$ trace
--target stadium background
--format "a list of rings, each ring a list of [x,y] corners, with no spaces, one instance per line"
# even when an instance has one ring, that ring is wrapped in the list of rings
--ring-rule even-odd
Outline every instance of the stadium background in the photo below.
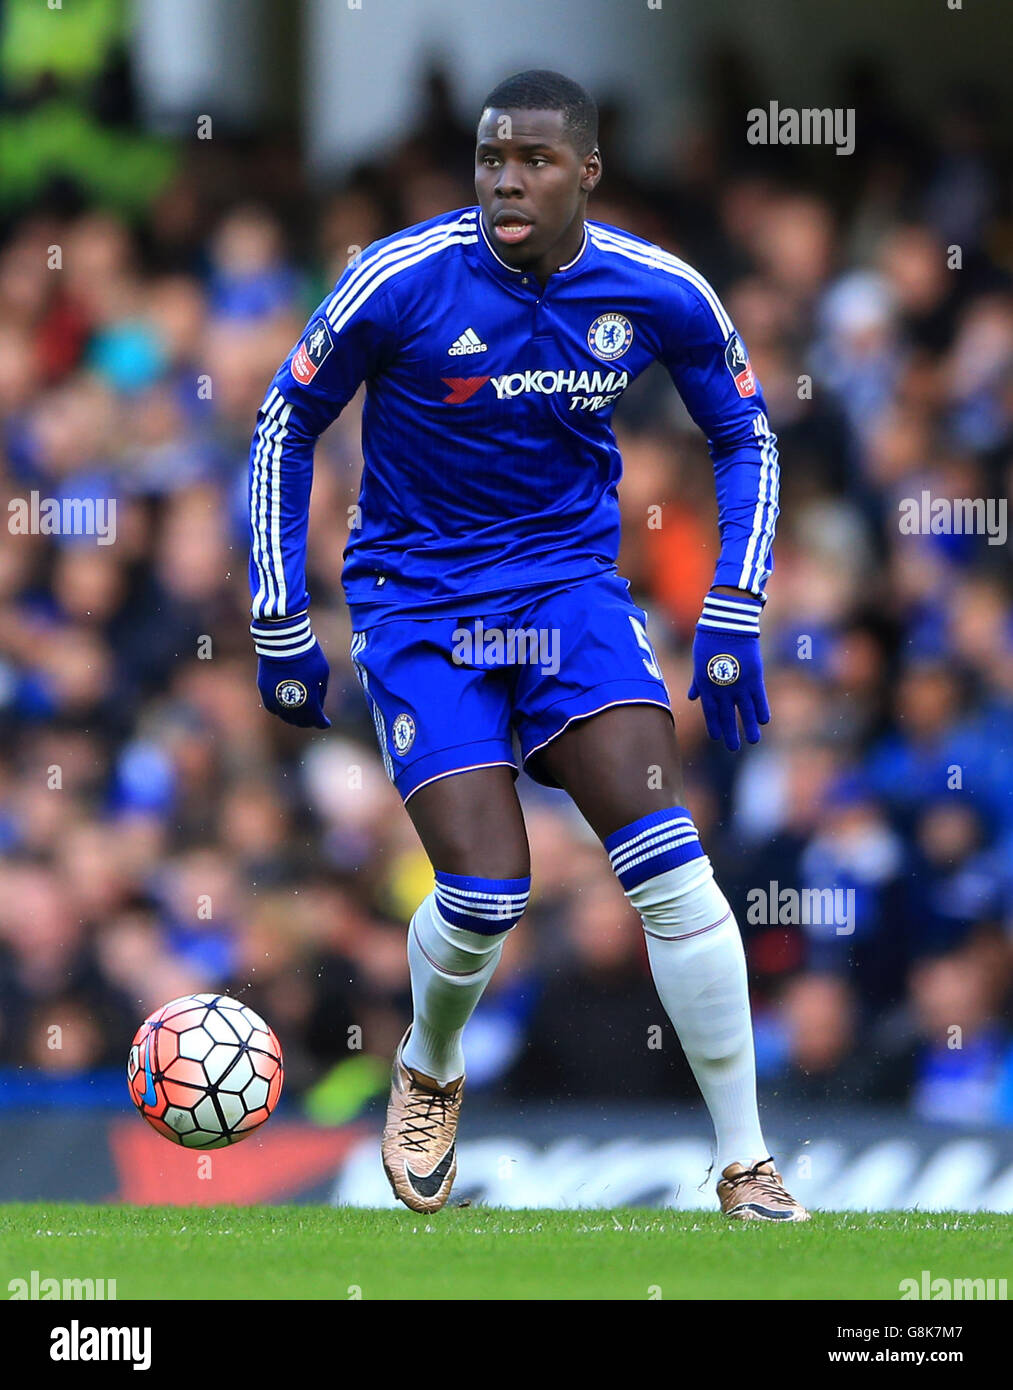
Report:
[[[429,884],[427,864],[383,771],[348,655],[349,625],[337,578],[360,466],[355,402],[319,446],[309,543],[315,627],[332,662],[329,735],[306,737],[260,709],[248,625],[244,483],[249,439],[265,384],[350,256],[379,235],[471,201],[472,126],[478,100],[499,77],[525,66],[559,66],[601,99],[606,177],[590,212],[675,250],[713,280],[749,346],[782,448],[782,511],[764,637],[773,719],[760,748],[735,759],[707,742],[698,708],[686,704],[692,630],[714,561],[715,511],[707,452],[664,374],[648,374],[616,416],[626,466],[622,568],[644,607],[674,701],[692,812],[744,931],[752,978],[760,1083],[799,1194],[863,1145],[893,1204],[915,1197],[903,1180],[935,1153],[938,1184],[920,1202],[1013,1207],[1013,910],[1013,627],[1010,550],[981,536],[901,534],[898,502],[922,496],[1008,499],[1013,478],[1013,211],[1001,17],[895,2],[809,18],[803,5],[549,5],[345,4],[38,4],[16,0],[0,16],[0,481],[4,497],[116,497],[117,538],[0,534],[0,1195],[239,1198],[311,1192],[384,1200],[373,1140],[390,1056],[408,1013],[403,924]],[[533,904],[468,1032],[470,1115],[487,1190],[508,1203],[537,1153],[602,1154],[602,1136],[628,1144],[611,1168],[554,1196],[564,1204],[616,1195],[619,1157],[656,1165],[639,1196],[699,1201],[709,1128],[648,974],[641,932],[597,844],[564,799],[521,778],[533,855]],[[220,1158],[205,1197],[192,1166],[127,1113],[124,1055],[138,1021],[169,997],[206,988],[237,994],[265,1014],[282,1038],[288,1071],[283,1111],[259,1138]],[[771,102],[856,109],[855,153],[746,144],[746,111]],[[855,933],[747,921],[746,894],[770,886],[854,889]],[[822,1187],[839,1206],[863,1190]]]

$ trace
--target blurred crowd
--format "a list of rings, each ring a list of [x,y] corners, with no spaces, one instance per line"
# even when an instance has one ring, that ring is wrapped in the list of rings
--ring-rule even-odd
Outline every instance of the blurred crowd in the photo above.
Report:
[[[284,1041],[289,1091],[321,1118],[348,1115],[378,1088],[409,1011],[404,926],[432,876],[380,761],[348,653],[350,630],[338,576],[360,469],[358,397],[319,444],[308,548],[315,628],[332,663],[328,734],[294,731],[261,710],[248,625],[246,475],[249,440],[266,384],[348,259],[380,235],[471,202],[472,131],[435,75],[425,116],[402,143],[324,191],[303,186],[297,152],[277,137],[180,146],[159,190],[136,217],[61,182],[7,212],[0,242],[0,485],[4,498],[116,498],[116,536],[0,534],[0,1066],[71,1076],[123,1064],[132,1033],[149,1010],[186,991],[225,990],[260,1009]],[[653,240],[695,264],[716,286],[748,346],[780,442],[783,500],[763,634],[772,720],[759,747],[734,757],[707,741],[699,706],[686,703],[693,627],[716,559],[716,514],[707,449],[662,371],[641,378],[616,414],[625,465],[622,570],[644,607],[673,700],[692,813],[747,940],[763,1093],[794,1101],[874,1099],[943,1121],[1013,1123],[1013,908],[1013,572],[1006,535],[908,534],[898,522],[905,498],[1008,499],[1013,481],[1013,223],[1006,147],[984,97],[950,93],[930,124],[899,112],[873,70],[855,68],[840,93],[858,108],[856,154],[748,147],[734,54],[714,63],[698,125],[673,134],[671,156],[645,178],[614,153],[635,141],[618,106],[603,110],[604,180],[590,214]],[[533,857],[533,901],[466,1036],[471,1086],[523,1097],[691,1097],[693,1083],[651,985],[641,931],[596,841],[565,798],[520,777]],[[807,924],[770,909],[779,889],[831,888],[854,893],[850,924]]]

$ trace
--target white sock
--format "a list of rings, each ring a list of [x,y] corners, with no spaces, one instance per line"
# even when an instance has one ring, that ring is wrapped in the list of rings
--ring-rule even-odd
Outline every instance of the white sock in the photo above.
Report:
[[[759,1121],[756,1096],[755,1062],[744,950],[734,914],[715,881],[709,858],[702,856],[653,876],[626,893],[643,919],[652,974],[660,999],[676,1030],[713,1121],[717,1143],[716,1166],[719,1172],[733,1161],[749,1165],[768,1156]]]
[[[403,1063],[444,1085],[465,1072],[462,1033],[498,963],[508,930],[500,933],[473,932],[447,923],[437,907],[435,892],[430,894],[415,912],[408,930],[408,952],[414,1013],[411,1031],[402,1053]]]

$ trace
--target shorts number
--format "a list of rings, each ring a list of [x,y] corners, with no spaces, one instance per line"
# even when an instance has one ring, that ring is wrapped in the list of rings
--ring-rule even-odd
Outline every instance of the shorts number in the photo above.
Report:
[[[658,666],[656,657],[643,625],[635,616],[628,615],[635,634],[638,645],[649,654],[643,658],[643,663],[649,674],[657,680],[662,680],[662,674]]]

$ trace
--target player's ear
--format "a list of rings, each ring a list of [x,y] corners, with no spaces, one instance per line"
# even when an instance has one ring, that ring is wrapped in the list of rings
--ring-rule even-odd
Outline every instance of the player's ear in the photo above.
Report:
[[[589,194],[596,188],[602,176],[603,168],[600,150],[596,147],[584,158],[582,166],[581,191]]]

